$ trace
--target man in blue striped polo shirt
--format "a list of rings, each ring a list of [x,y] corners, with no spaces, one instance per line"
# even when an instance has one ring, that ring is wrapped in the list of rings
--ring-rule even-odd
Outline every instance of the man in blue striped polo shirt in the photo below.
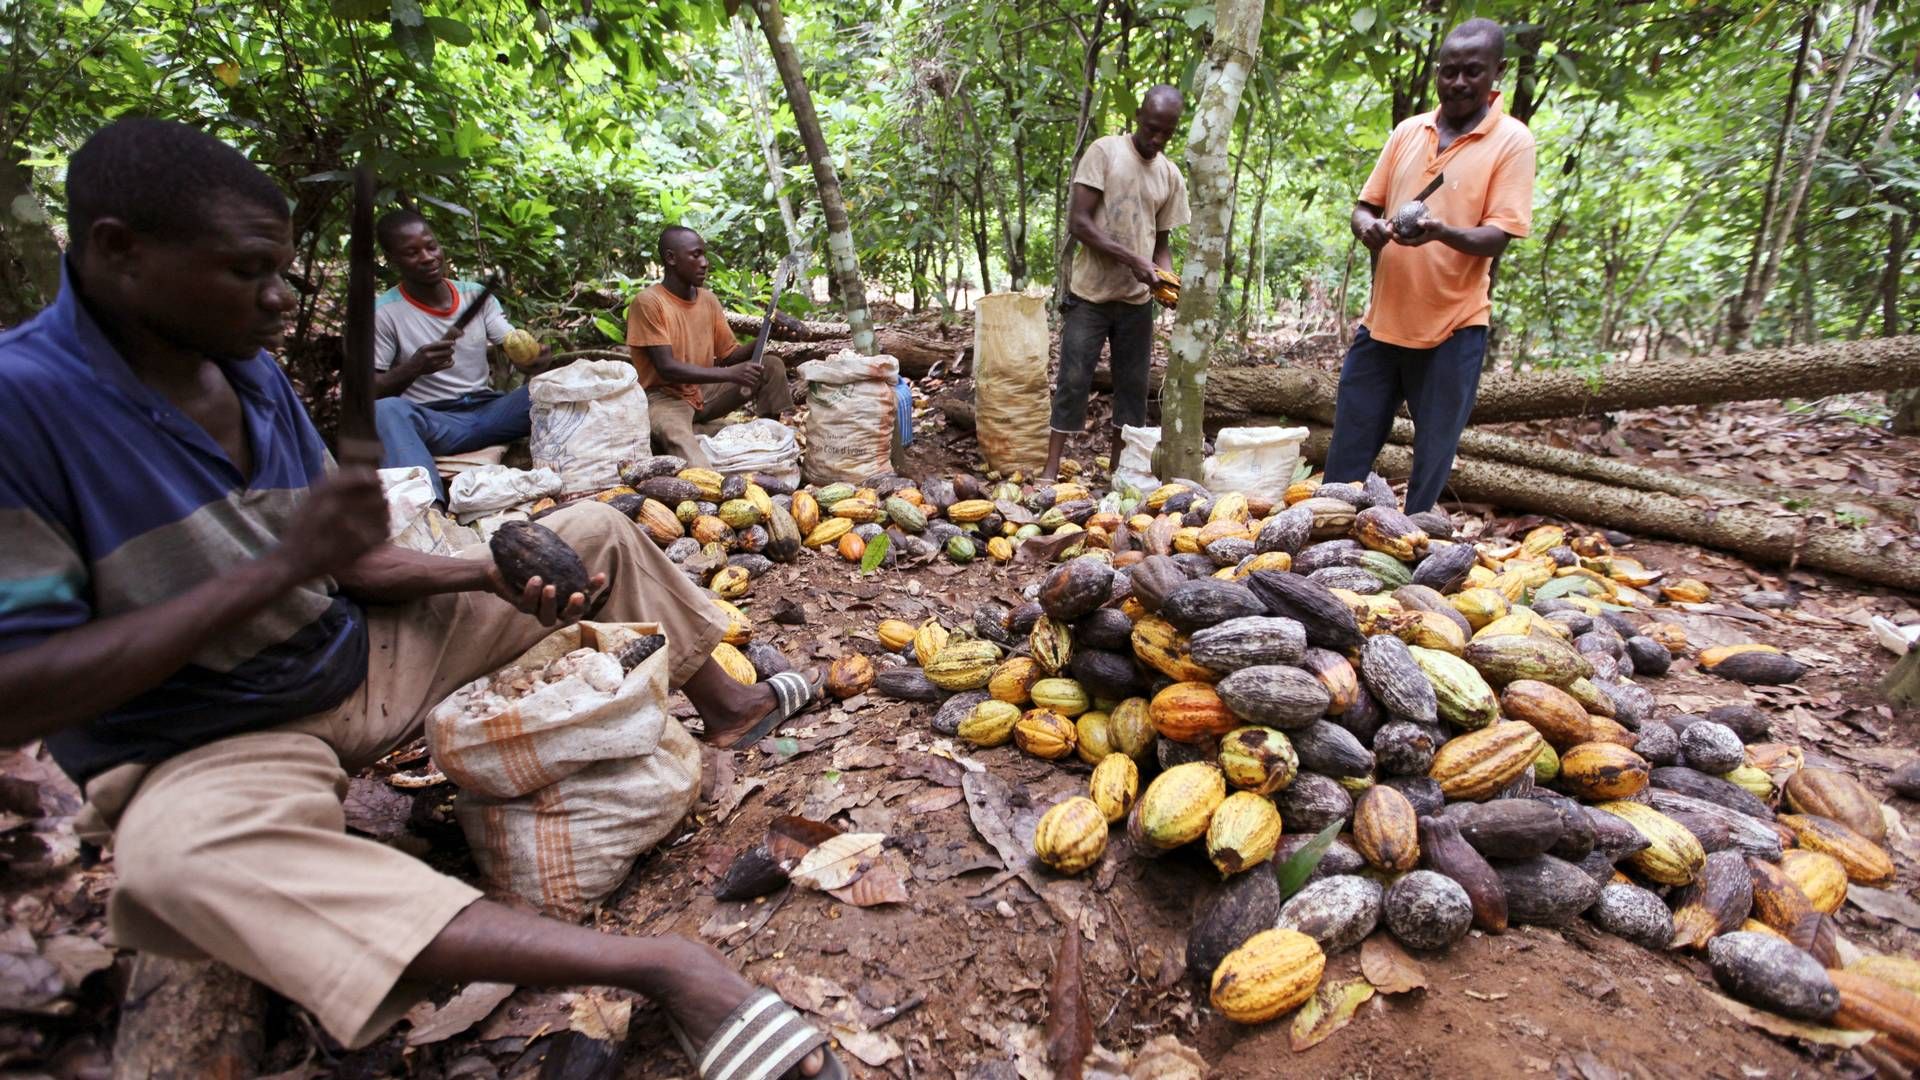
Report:
[[[264,349],[279,343],[293,295],[281,275],[294,254],[286,201],[275,185],[229,146],[180,124],[126,119],[101,130],[71,157],[68,173],[70,250],[57,303],[0,338],[0,702],[0,741],[16,745],[41,737],[62,768],[85,787],[91,816],[114,830],[111,923],[117,943],[169,955],[213,957],[303,1004],[343,1043],[368,1043],[436,981],[619,985],[656,997],[680,1026],[729,1062],[740,1038],[785,1048],[768,1074],[833,1072],[822,1037],[758,996],[715,951],[682,938],[621,938],[509,909],[391,847],[345,834],[342,802],[348,775],[418,733],[425,712],[460,685],[497,668],[588,608],[589,596],[557,597],[537,580],[512,593],[489,558],[440,558],[385,545],[387,514],[377,475],[364,464],[336,469],[285,376]],[[709,740],[729,746],[776,708],[772,690],[735,684],[708,655],[725,628],[713,605],[617,511],[592,502],[547,519],[598,573],[589,588],[602,619],[660,622],[669,638],[670,678],[702,712]]]

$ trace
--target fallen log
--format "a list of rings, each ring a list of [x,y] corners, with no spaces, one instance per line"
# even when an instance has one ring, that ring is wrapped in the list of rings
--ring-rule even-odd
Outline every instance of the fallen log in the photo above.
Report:
[[[1787,507],[1810,506],[1839,509],[1871,509],[1911,524],[1920,520],[1920,502],[1896,496],[1859,493],[1837,493],[1692,477],[1502,435],[1468,429],[1462,436],[1459,447],[1460,454],[1535,468],[1566,476],[1718,503],[1751,502]],[[1398,418],[1389,432],[1390,443],[1410,447],[1415,429],[1410,421]],[[1246,423],[1280,425],[1286,422],[1276,417],[1249,417]]]
[[[882,353],[894,356],[899,362],[901,373],[911,378],[925,377],[939,364],[946,375],[966,370],[972,364],[972,338],[949,341],[912,334],[888,328],[876,329],[876,343]],[[768,351],[780,357],[790,369],[806,361],[827,358],[852,345],[850,337],[801,342],[769,342]]]
[[[1705,357],[1607,365],[1593,371],[1570,369],[1489,375],[1483,378],[1471,421],[1484,423],[1592,415],[1624,409],[1794,398],[1817,398],[1839,393],[1892,390],[1920,386],[1920,334]],[[1331,423],[1337,387],[1336,374],[1298,367],[1220,368],[1208,374],[1205,394],[1208,411],[1219,415],[1276,414]]]
[[[1892,537],[1887,531],[1849,528],[1806,515],[1729,506],[1704,506],[1679,496],[1586,480],[1502,461],[1457,457],[1446,489],[1455,500],[1487,502],[1582,523],[1686,541],[1789,568],[1803,565],[1920,593],[1920,543],[1912,537]],[[1411,471],[1411,449],[1389,444],[1375,462],[1382,475],[1400,477]],[[1310,424],[1312,430],[1302,452],[1312,462],[1323,463],[1331,429]]]
[[[211,961],[186,961],[141,952],[133,965],[115,1037],[112,1060],[112,1080],[244,1080],[257,1075],[264,1047],[265,991],[260,985],[224,965]]]
[[[783,314],[775,320],[770,332],[770,340],[781,341],[810,342],[837,339],[851,339],[851,330],[846,322],[822,322],[804,321]],[[738,335],[750,337],[758,334],[763,316],[759,316],[728,312],[726,316],[730,328]]]

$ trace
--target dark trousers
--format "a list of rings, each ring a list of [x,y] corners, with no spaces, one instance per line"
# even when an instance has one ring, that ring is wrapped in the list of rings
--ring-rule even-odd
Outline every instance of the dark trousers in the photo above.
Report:
[[[1050,419],[1051,431],[1075,434],[1084,430],[1092,377],[1103,345],[1110,345],[1110,366],[1113,377],[1113,425],[1145,426],[1146,422],[1153,320],[1153,303],[1091,302],[1070,294],[1063,308],[1059,373],[1053,397]]]
[[[1326,466],[1327,482],[1363,481],[1388,438],[1394,416],[1404,400],[1415,425],[1413,464],[1405,501],[1407,514],[1431,509],[1443,489],[1475,401],[1489,328],[1482,326],[1462,327],[1435,348],[1413,349],[1375,341],[1363,325],[1346,355],[1339,383],[1334,426]]]

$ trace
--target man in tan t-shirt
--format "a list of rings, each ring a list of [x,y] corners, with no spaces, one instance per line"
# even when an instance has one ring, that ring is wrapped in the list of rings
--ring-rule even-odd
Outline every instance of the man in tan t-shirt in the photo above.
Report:
[[[723,309],[712,291],[702,288],[710,269],[702,237],[692,229],[671,225],[661,234],[659,251],[664,269],[663,281],[638,293],[628,309],[626,341],[641,384],[647,391],[652,440],[656,452],[681,457],[693,468],[710,464],[696,437],[696,425],[708,424],[751,401],[758,416],[777,418],[794,407],[786,367],[776,355],[764,354],[760,362],[752,362],[752,345],[740,343],[729,326]]]
[[[1070,288],[1064,304],[1059,376],[1052,403],[1047,479],[1055,478],[1067,435],[1084,430],[1091,378],[1103,345],[1109,345],[1114,387],[1110,463],[1117,463],[1122,425],[1145,425],[1153,315],[1150,290],[1156,268],[1171,270],[1170,231],[1191,221],[1184,178],[1162,151],[1175,133],[1183,110],[1182,97],[1173,86],[1156,85],[1147,92],[1136,114],[1134,132],[1098,138],[1082,157],[1073,178],[1068,228],[1079,244],[1071,269]]]

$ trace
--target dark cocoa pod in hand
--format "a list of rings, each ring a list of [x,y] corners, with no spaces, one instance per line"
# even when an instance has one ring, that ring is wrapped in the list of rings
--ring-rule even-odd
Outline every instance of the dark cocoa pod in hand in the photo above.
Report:
[[[497,529],[488,544],[495,563],[509,587],[519,593],[533,577],[539,577],[542,583],[555,589],[556,605],[563,608],[573,594],[587,594],[590,584],[590,575],[577,553],[550,528],[531,522],[510,522]]]

